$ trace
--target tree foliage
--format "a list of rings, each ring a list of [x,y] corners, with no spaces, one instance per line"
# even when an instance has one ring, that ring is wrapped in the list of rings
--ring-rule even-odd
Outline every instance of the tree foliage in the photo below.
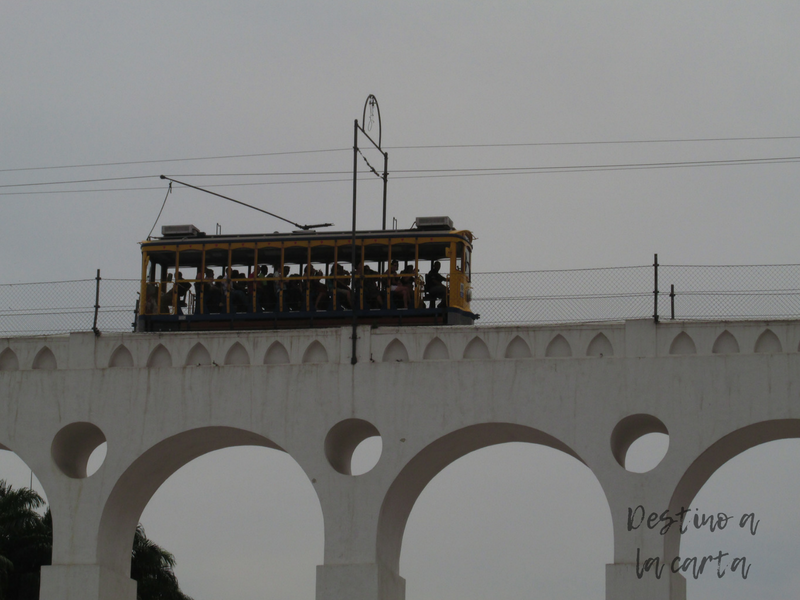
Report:
[[[34,491],[27,488],[14,489],[4,481],[0,479],[0,600],[38,600],[41,567],[51,564],[52,544],[52,521],[49,509],[43,514],[38,511],[45,506],[44,500]],[[147,538],[141,523],[136,530],[132,553],[131,578],[137,581],[137,600],[192,600],[181,592],[174,571],[175,559],[171,554]]]

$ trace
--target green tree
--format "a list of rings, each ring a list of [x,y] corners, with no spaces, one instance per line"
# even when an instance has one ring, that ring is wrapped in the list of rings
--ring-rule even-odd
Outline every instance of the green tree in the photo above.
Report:
[[[46,503],[35,491],[25,488],[14,489],[4,481],[0,479],[0,600],[38,600],[41,566],[51,564],[52,544],[52,521],[49,509],[42,515],[38,512]],[[137,600],[192,600],[181,592],[174,571],[175,559],[171,554],[147,538],[141,524],[136,528],[131,563],[131,578],[138,582]]]
[[[137,593],[137,600],[193,600],[181,592],[174,571],[175,560],[171,553],[163,549],[146,537],[143,526],[139,524],[136,530],[134,541],[132,559],[131,578],[138,582]]]
[[[25,488],[14,489],[3,480],[0,480],[0,600],[34,600],[38,599],[39,573],[42,565],[51,564],[52,532],[48,511],[44,516],[36,511],[44,506],[44,501],[35,491]]]

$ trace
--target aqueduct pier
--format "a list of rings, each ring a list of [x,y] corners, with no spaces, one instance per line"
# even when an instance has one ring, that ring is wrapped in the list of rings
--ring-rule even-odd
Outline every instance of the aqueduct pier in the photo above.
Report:
[[[680,574],[637,578],[636,553],[668,559],[678,554],[680,539],[677,527],[664,536],[643,526],[631,533],[627,528],[628,507],[640,505],[677,511],[688,506],[702,485],[724,462],[759,443],[800,436],[800,321],[668,322],[643,321],[527,327],[358,328],[357,364],[351,364],[351,329],[209,333],[73,335],[0,339],[0,445],[17,453],[35,471],[50,501],[54,530],[52,566],[42,569],[41,600],[135,600],[135,582],[130,579],[130,556],[135,527],[149,499],[170,475],[197,456],[228,446],[257,445],[285,450],[298,462],[315,488],[324,518],[324,563],[317,568],[317,600],[404,600],[405,584],[398,572],[403,529],[415,501],[430,480],[451,462],[476,449],[513,440],[541,444],[563,451],[585,464],[601,483],[612,516],[615,560],[605,568],[607,600],[685,600],[685,581]],[[634,440],[650,432],[669,433],[671,445],[663,460],[648,473],[632,473],[623,468],[625,453]],[[384,449],[376,466],[364,475],[350,476],[350,460],[355,446],[373,435],[381,435]],[[85,476],[89,454],[107,440],[107,457],[96,474]]]

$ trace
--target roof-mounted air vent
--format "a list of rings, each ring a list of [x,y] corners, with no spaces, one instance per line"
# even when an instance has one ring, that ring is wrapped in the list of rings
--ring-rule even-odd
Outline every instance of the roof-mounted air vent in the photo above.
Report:
[[[162,226],[162,237],[200,237],[206,235],[193,225],[189,224],[184,225],[166,225]]]
[[[429,217],[416,217],[416,223],[417,229],[426,230],[453,230],[454,228],[452,220],[446,216],[431,216]]]

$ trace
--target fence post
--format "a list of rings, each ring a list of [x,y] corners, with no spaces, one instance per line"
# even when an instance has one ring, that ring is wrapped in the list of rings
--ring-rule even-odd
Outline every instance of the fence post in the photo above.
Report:
[[[654,311],[653,318],[656,325],[659,321],[658,308],[658,293],[659,295],[658,286],[658,255],[654,253]]]
[[[100,332],[97,326],[99,307],[99,291],[101,278],[100,275],[100,269],[97,269],[96,282],[96,294],[94,312],[94,318],[92,330],[96,336],[100,336]]]
[[[671,284],[670,288],[671,310],[671,320],[675,320],[675,288],[674,284]]]

